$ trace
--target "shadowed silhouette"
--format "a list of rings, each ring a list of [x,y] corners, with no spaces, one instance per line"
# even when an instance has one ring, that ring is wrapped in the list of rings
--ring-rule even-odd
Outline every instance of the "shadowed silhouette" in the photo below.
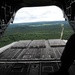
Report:
[[[70,67],[74,61],[75,57],[75,34],[72,34],[67,43],[66,44],[65,48],[60,59],[61,61],[61,65],[60,69],[56,72],[52,74],[48,74],[51,75],[70,75],[68,71]]]

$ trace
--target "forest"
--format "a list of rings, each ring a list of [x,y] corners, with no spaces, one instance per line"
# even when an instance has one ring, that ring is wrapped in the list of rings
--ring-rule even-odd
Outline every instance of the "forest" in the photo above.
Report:
[[[43,22],[29,23],[24,23],[14,24],[10,24],[6,30],[3,36],[0,40],[0,47],[2,47],[13,42],[21,40],[27,40],[42,39],[47,39],[45,40],[52,39],[60,39],[60,37],[62,29],[62,23],[64,26],[64,30],[63,34],[64,32],[62,40],[63,39],[68,40],[68,39],[73,33],[73,31],[71,27],[68,22],[64,21],[57,21],[55,22]]]

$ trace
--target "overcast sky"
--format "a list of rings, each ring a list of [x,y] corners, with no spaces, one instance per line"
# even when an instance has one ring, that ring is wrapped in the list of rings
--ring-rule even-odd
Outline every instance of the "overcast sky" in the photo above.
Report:
[[[63,13],[61,9],[55,6],[45,6],[43,7],[25,7],[18,10],[15,17],[14,22],[14,23],[18,23],[31,22],[44,21],[54,21],[65,20],[63,16]]]

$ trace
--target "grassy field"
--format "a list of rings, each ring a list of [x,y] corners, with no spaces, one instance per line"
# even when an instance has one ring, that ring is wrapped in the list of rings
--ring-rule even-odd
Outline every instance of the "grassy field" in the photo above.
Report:
[[[61,32],[62,28],[61,25],[62,23],[60,22],[59,24],[55,23],[57,24],[49,23],[36,23],[36,26],[34,22],[34,24],[30,24],[30,22],[27,26],[27,24],[23,25],[19,24],[18,26],[18,24],[14,25],[9,25],[9,26],[5,32],[4,35],[0,40],[0,47],[4,46],[15,41],[24,40],[28,40],[32,39],[30,40],[37,39],[59,39],[60,37]],[[67,39],[73,34],[73,30],[71,28],[69,24],[63,23],[64,24],[64,32],[63,39]]]

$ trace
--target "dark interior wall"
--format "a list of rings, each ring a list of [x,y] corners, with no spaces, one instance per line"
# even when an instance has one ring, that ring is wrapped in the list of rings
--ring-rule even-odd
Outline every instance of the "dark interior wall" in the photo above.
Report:
[[[75,3],[72,3],[71,6],[71,20],[75,20]]]

